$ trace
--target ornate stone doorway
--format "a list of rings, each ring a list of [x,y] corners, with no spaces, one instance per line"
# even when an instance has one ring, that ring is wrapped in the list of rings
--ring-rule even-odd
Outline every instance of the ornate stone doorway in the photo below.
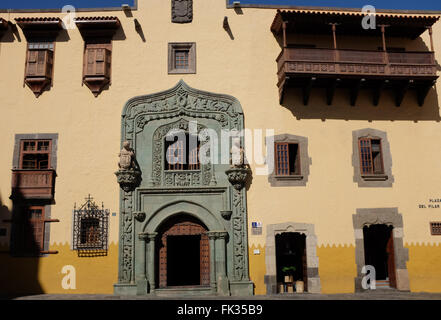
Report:
[[[183,215],[167,220],[159,230],[159,240],[157,244],[158,267],[156,267],[159,286],[159,288],[182,286],[210,286],[210,258],[209,241],[206,227],[201,222],[196,219],[186,215]]]
[[[243,110],[238,100],[231,96],[201,91],[189,87],[182,80],[174,87],[165,91],[132,98],[126,103],[122,115],[122,126],[120,166],[116,174],[120,186],[119,257],[118,283],[114,285],[116,294],[195,295],[206,294],[229,295],[253,295],[253,283],[249,280],[248,257],[246,179],[252,172],[242,167],[230,168],[230,162],[222,163],[215,161],[204,163],[192,162],[200,152],[208,151],[212,160],[222,160],[221,143],[209,134],[206,139],[199,141],[201,148],[192,148],[190,137],[206,133],[215,133],[221,138],[223,130],[241,132],[244,127]],[[180,256],[186,245],[188,250],[187,257],[190,263],[187,273],[191,272],[191,279],[181,280],[184,267],[179,261],[187,260]],[[186,138],[173,147],[166,143],[166,137],[178,132]],[[189,165],[173,163],[166,159],[177,152],[179,159],[187,161]],[[185,221],[182,226],[174,219],[183,215],[197,220]],[[121,159],[124,155],[130,158],[129,164],[121,166]],[[170,289],[177,286],[191,286],[186,288]],[[184,142],[191,145],[184,150]],[[227,151],[232,150],[230,141]],[[245,144],[242,136],[240,146]],[[166,228],[165,224],[174,222]],[[163,248],[160,253],[159,244]],[[209,150],[203,148],[209,146]]]

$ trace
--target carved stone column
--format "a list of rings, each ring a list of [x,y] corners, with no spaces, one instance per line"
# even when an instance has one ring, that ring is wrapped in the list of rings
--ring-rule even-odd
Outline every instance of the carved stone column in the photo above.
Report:
[[[226,272],[226,237],[228,236],[228,232],[221,231],[216,233],[215,249],[216,253],[216,265],[217,293],[220,295],[229,295],[230,290],[229,289],[229,284]]]
[[[217,292],[216,275],[216,253],[215,246],[216,232],[207,232],[208,238],[209,238],[210,254],[210,284],[212,292],[215,293]]]
[[[149,286],[149,292],[152,293],[155,291],[155,240],[158,233],[155,232],[153,233],[148,234],[148,248],[147,253],[148,251],[147,270],[147,274]]]
[[[139,275],[136,282],[137,284],[137,294],[140,295],[145,295],[147,292],[147,288],[146,267],[146,258],[147,260],[146,254],[147,256],[146,247],[146,241],[148,238],[148,234],[142,233],[141,232],[138,236],[142,254],[141,255],[141,271]]]

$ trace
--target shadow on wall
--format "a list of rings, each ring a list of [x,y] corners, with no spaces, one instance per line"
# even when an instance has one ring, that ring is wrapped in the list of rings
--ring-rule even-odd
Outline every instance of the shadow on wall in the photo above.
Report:
[[[10,298],[32,294],[39,294],[44,293],[38,279],[38,270],[40,258],[31,253],[41,248],[35,240],[33,232],[29,232],[33,227],[30,220],[30,206],[19,196],[15,199],[12,213],[4,203],[0,194],[0,225],[10,224],[8,236],[10,240],[9,244],[0,244],[0,297],[5,298]]]
[[[376,120],[405,121],[435,121],[439,122],[441,120],[439,110],[438,95],[436,90],[433,86],[430,90],[422,107],[418,106],[415,90],[409,90],[406,94],[401,106],[396,108],[395,103],[395,96],[393,90],[384,90],[381,95],[380,101],[377,107],[372,104],[372,91],[368,89],[361,89],[355,106],[350,106],[350,94],[349,89],[341,88],[337,88],[335,94],[333,105],[327,105],[326,98],[326,89],[322,88],[313,88],[311,94],[308,105],[303,105],[303,94],[302,89],[296,88],[291,88],[286,91],[282,105],[288,109],[298,120],[305,119],[322,119],[323,121],[327,119],[346,120],[365,120],[372,121]]]

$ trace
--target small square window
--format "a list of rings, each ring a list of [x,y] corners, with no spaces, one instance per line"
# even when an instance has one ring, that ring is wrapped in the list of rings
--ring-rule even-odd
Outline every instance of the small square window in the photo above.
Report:
[[[430,223],[431,235],[441,235],[441,222],[432,222]]]
[[[196,44],[194,43],[168,43],[168,74],[185,74],[196,73],[196,54],[195,50]]]
[[[286,143],[276,143],[275,145],[276,151],[275,149],[276,161],[276,175],[281,176],[300,175],[300,166],[299,147],[298,143]]]

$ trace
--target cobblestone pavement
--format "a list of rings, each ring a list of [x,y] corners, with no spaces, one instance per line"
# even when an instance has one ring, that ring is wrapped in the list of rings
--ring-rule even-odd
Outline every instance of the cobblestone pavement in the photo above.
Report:
[[[419,293],[399,292],[389,291],[385,292],[379,291],[374,292],[345,294],[291,294],[269,295],[259,295],[248,297],[199,296],[171,297],[141,296],[94,295],[82,294],[50,294],[32,295],[8,298],[3,296],[2,299],[25,300],[233,300],[294,300],[441,300],[441,293]]]

